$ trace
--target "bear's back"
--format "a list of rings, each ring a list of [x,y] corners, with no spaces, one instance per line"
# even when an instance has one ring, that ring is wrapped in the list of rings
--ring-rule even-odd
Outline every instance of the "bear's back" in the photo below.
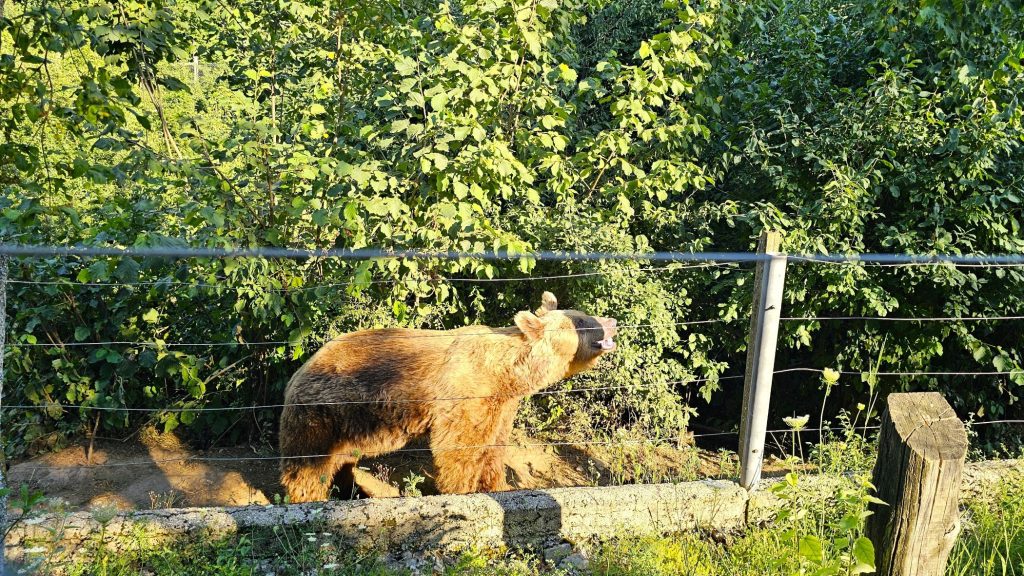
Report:
[[[441,331],[390,328],[359,331],[342,335],[328,342],[299,369],[288,384],[285,396],[286,403],[362,401],[420,396],[431,387],[431,381],[442,373],[448,351],[456,337],[451,332]]]

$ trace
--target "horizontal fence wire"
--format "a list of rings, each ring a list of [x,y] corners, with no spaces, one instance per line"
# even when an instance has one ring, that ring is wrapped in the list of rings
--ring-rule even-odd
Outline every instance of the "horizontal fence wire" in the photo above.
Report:
[[[182,413],[225,412],[276,409],[288,407],[308,407],[360,405],[418,404],[499,398],[505,397],[501,395],[476,395],[451,397],[396,399],[392,398],[380,399],[309,403],[283,403],[241,406],[205,407],[182,407],[150,408],[98,406],[83,404],[52,403],[27,405],[7,405],[3,409],[24,411],[33,410],[72,409],[113,412],[160,413]],[[920,376],[998,376],[1024,374],[1024,370],[967,372],[895,371],[862,371],[836,370],[840,375],[897,377]],[[615,385],[539,391],[529,396],[549,396],[623,390],[634,391],[653,390],[654,386]],[[698,378],[665,382],[660,386],[673,386],[744,379],[745,375],[726,375],[724,376]],[[775,369],[772,374],[803,373],[823,374],[825,369],[806,367]]]
[[[165,280],[158,280],[134,282],[77,282],[69,279],[62,281],[8,280],[9,284],[83,288],[104,287],[170,287],[231,290],[251,290],[271,292],[298,292],[340,287],[403,283],[407,281],[447,283],[494,283],[549,280],[604,276],[620,273],[632,273],[670,272],[697,269],[716,268],[742,270],[737,263],[706,262],[692,265],[671,265],[656,267],[646,267],[635,269],[597,271],[538,276],[493,278],[471,278],[467,277],[449,278],[442,276],[403,280],[397,279],[385,279],[323,283],[293,287],[272,288],[255,285],[233,286],[222,284]],[[227,277],[218,279],[227,282]]]
[[[975,421],[971,421],[965,422],[965,425],[969,427],[974,426],[978,426],[1000,424],[1024,424],[1024,419],[1005,419],[1003,420]]]
[[[790,255],[787,259],[792,262],[803,263],[813,263],[843,265],[861,265],[876,268],[891,268],[937,266],[952,266],[958,268],[1019,268],[1024,267],[1024,262],[1009,261],[999,262],[942,261],[919,261],[901,262],[863,261],[852,258],[848,260],[824,259],[813,256]]]
[[[226,342],[171,342],[149,341],[110,341],[88,342],[13,342],[5,344],[7,348],[28,347],[41,347],[54,348],[123,345],[146,347],[205,347],[228,346],[269,346],[300,345],[304,341],[290,341]],[[469,336],[488,336],[501,335],[497,328],[490,331],[468,332],[455,333],[451,330],[420,330],[428,332],[439,332],[428,334],[405,334],[390,336],[395,339],[450,338]],[[693,321],[616,325],[616,330],[666,327],[674,327],[722,323],[730,321],[725,319],[708,319]],[[601,327],[547,328],[546,331],[554,332],[561,331],[570,331],[574,332],[604,330],[602,326]],[[325,344],[339,340],[341,336],[324,341]],[[473,328],[472,324],[462,328]]]
[[[740,432],[718,432],[637,440],[626,439],[612,440],[590,440],[572,441],[476,444],[444,447],[402,448],[397,450],[374,452],[360,452],[360,457],[371,457],[399,453],[415,453],[489,449],[496,448],[529,448],[579,446],[650,446],[679,444],[680,440],[722,436],[735,436]],[[64,467],[50,465],[28,466],[29,470],[69,469],[140,466],[177,462],[269,461],[290,460],[314,458],[325,458],[350,457],[349,454],[329,454],[320,454],[284,456],[279,455],[229,456],[189,456],[158,458],[140,462],[108,462]],[[858,431],[876,430],[880,426],[857,426]],[[793,432],[792,428],[769,430],[765,433]],[[832,431],[849,429],[841,427],[830,427],[821,429]],[[813,431],[808,428],[801,432]]]
[[[224,346],[237,347],[264,346],[294,346],[304,344],[302,340],[290,340],[239,342],[179,342],[112,340],[106,341],[71,342],[7,342],[5,348],[33,347],[56,348],[106,346],[131,346],[160,348],[187,347],[217,347]],[[891,321],[910,322],[1005,321],[1024,320],[1024,315],[1016,316],[956,317],[905,317],[863,316],[825,316],[780,317],[780,321]],[[636,329],[666,327],[675,327],[733,322],[744,318],[728,319],[721,318],[674,322],[617,325],[616,329]],[[391,336],[396,339],[446,338],[473,336],[492,336],[500,333],[493,331],[451,333],[451,329],[414,329],[418,330],[444,333],[430,334],[404,334]],[[548,331],[569,331],[604,330],[600,327],[582,328],[552,328]],[[325,344],[338,340],[338,337],[322,341]]]
[[[499,398],[507,397],[500,395],[481,395],[477,396],[469,396],[411,399],[384,399],[341,401],[333,402],[275,404],[223,407],[179,408],[138,408],[106,407],[77,404],[62,404],[56,403],[33,405],[7,405],[3,409],[35,410],[52,408],[80,409],[100,411],[162,413],[242,411],[265,409],[277,409],[287,407],[310,407],[352,405],[413,404]],[[542,390],[529,396],[547,396],[608,391],[628,390],[632,391],[653,390],[654,386],[640,386],[618,385],[552,390]],[[667,382],[662,385],[668,386],[741,379],[744,375],[732,375],[709,378],[700,378]]]
[[[918,265],[941,264],[993,266],[1003,265],[1024,266],[1024,254],[974,255],[859,253],[855,254],[810,254],[776,255],[747,252],[624,252],[496,251],[473,252],[465,251],[432,251],[421,249],[341,248],[315,249],[263,247],[240,248],[192,247],[119,247],[97,246],[53,246],[10,244],[0,244],[0,255],[19,257],[72,256],[95,257],[196,258],[253,258],[306,260],[315,259],[362,260],[385,259],[446,259],[508,260],[527,259],[566,262],[589,261],[712,262],[761,262],[784,256],[793,262],[824,263],[910,264]]]
[[[1013,315],[1011,316],[985,316],[955,317],[951,316],[943,317],[902,317],[880,316],[811,316],[789,317],[780,317],[780,321],[880,321],[903,322],[953,322],[958,321],[971,322],[994,321],[1024,320],[1024,315]]]
[[[739,435],[737,431],[716,432],[638,440],[623,439],[617,440],[534,442],[495,444],[481,444],[444,447],[402,448],[397,450],[374,452],[361,452],[359,456],[370,457],[400,453],[419,453],[502,448],[528,448],[582,446],[639,446],[644,447],[674,444],[678,445],[682,440]],[[349,454],[329,454],[318,454],[285,456],[277,455],[233,456],[187,456],[158,458],[134,462],[105,462],[92,464],[68,466],[44,465],[29,465],[24,468],[32,472],[51,470],[64,470],[129,467],[157,465],[165,463],[190,462],[273,461],[315,458],[325,458],[350,457]],[[880,425],[849,427],[809,427],[798,429],[791,428],[767,430],[765,434],[778,434],[793,433],[810,434],[820,431],[846,431],[850,430],[864,432],[878,430]],[[1024,420],[1007,420],[969,421],[964,424],[968,427],[1001,424],[1024,424]]]
[[[879,376],[989,376],[1012,375],[1024,375],[1024,370],[994,371],[881,371],[861,371],[835,370],[842,375]],[[825,369],[805,367],[793,367],[774,371],[774,374],[797,373],[803,372],[818,373],[824,373]]]

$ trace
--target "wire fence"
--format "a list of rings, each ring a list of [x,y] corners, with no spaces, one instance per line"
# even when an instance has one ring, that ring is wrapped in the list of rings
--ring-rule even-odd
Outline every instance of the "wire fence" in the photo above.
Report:
[[[0,244],[0,262],[8,257],[27,258],[50,256],[168,258],[267,258],[301,260],[334,259],[349,261],[381,259],[473,259],[486,261],[528,259],[561,262],[660,262],[668,265],[617,270],[613,273],[656,273],[712,269],[745,272],[744,264],[764,262],[780,256],[742,252],[694,253],[672,252],[633,253],[603,252],[582,253],[545,251],[528,253],[364,249],[354,250],[335,249],[319,250],[272,248],[251,248],[245,249],[154,247],[137,248],[73,246],[57,247]],[[236,412],[310,406],[413,404],[466,401],[500,397],[496,395],[474,395],[427,398],[378,398],[337,402],[148,408],[50,402],[38,404],[3,405],[3,365],[0,357],[0,410],[72,410],[154,414]],[[817,254],[784,256],[792,263],[862,266],[893,268],[932,266],[960,268],[1024,268],[1024,255]],[[227,290],[254,290],[286,293],[364,285],[401,283],[402,279],[373,279],[274,287],[253,285],[231,286],[229,278],[217,278],[218,283],[175,280],[166,278],[134,282],[79,282],[68,279],[7,279],[6,284],[68,288],[135,288]],[[78,342],[4,342],[4,334],[0,334],[0,348],[82,348],[104,346],[124,346],[161,348],[295,346],[304,340],[176,342],[115,340]],[[569,446],[649,446],[679,442],[679,436],[663,438],[537,442],[469,445],[440,448],[402,448],[387,453]],[[781,316],[783,322],[995,322],[1024,320],[1024,315],[958,316],[850,316]],[[178,462],[256,461],[295,458],[330,458],[336,454],[314,454],[298,456],[263,455],[245,456],[187,456],[147,460],[140,462],[108,462],[92,464],[88,467],[123,467]],[[1022,370],[972,371],[866,371],[838,370],[838,374],[878,377],[980,377],[1024,375]],[[453,278],[426,276],[415,281],[458,283],[522,282],[597,277],[613,272],[593,270],[582,272],[536,276],[493,278]],[[749,318],[711,318],[687,321],[626,324],[616,327],[620,330],[641,330],[745,321]],[[548,396],[651,389],[641,385],[619,385],[542,390],[533,395]],[[453,338],[494,336],[494,330],[464,328],[454,333],[449,331],[404,333],[397,338]],[[746,375],[710,375],[703,377],[660,383],[660,387],[745,379]],[[772,374],[825,373],[821,367],[790,367],[774,370]],[[1001,419],[969,423],[973,426],[1024,423],[1022,419]],[[687,435],[695,439],[738,435],[738,431],[726,431]],[[848,430],[849,428],[807,427],[806,432]],[[878,426],[860,426],[855,429],[864,434]],[[794,432],[792,428],[765,431],[770,434]],[[35,470],[53,468],[39,465]],[[325,339],[323,345],[337,339]]]
[[[231,288],[225,285],[200,282],[190,282],[162,279],[142,282],[80,282],[68,280],[59,281],[9,280],[10,284],[90,288],[95,287],[178,287],[222,290]],[[586,272],[520,277],[483,278],[479,277],[458,277],[454,278],[437,275],[425,276],[422,280],[437,282],[460,283],[491,283],[541,281],[605,276],[613,273],[609,271],[592,271]],[[278,292],[308,291],[312,290],[350,286],[380,284],[392,284],[404,282],[398,279],[369,280],[323,283],[304,286],[273,288],[258,286],[241,286],[234,289],[254,289]],[[645,273],[667,272],[712,268],[740,270],[740,263],[705,262],[691,265],[672,264],[658,267],[646,267],[619,270],[614,273]],[[217,281],[224,282],[231,280],[221,276]]]
[[[383,259],[442,260],[473,259],[487,261],[542,260],[557,262],[597,262],[614,261],[722,263],[765,262],[783,256],[749,252],[679,252],[663,251],[641,252],[577,252],[544,250],[531,252],[502,250],[473,252],[469,251],[443,250],[363,248],[357,249],[311,249],[264,247],[242,248],[202,247],[124,247],[102,246],[51,246],[0,244],[0,255],[15,257],[77,256],[88,257],[131,257],[181,259],[206,258],[250,258],[303,260],[328,259],[355,261]],[[787,260],[794,262],[877,265],[942,265],[991,267],[1000,266],[1024,266],[1024,254],[976,255],[863,253],[859,254],[801,254],[783,255]]]
[[[361,456],[370,458],[390,454],[432,453],[450,451],[479,450],[498,448],[507,449],[517,449],[595,446],[640,447],[676,446],[685,441],[715,437],[738,436],[740,431],[723,431],[710,433],[692,434],[646,439],[591,440],[476,444],[436,447],[406,447],[395,450],[362,452]],[[27,472],[54,470],[135,467],[170,463],[235,462],[297,460],[327,458],[347,458],[348,454],[324,453],[291,456],[273,455],[231,456],[201,456],[189,455],[154,458],[128,462],[100,462],[84,465],[61,466],[33,464],[25,468]],[[767,430],[766,434],[812,434],[820,432],[866,432],[879,430],[879,425],[840,427],[833,426],[777,429]],[[1002,424],[1024,424],[1024,419],[985,420],[967,422],[968,427]]]
[[[128,345],[144,347],[195,347],[218,346],[271,346],[294,345],[302,342],[292,340],[280,341],[236,342],[178,342],[142,341],[59,342],[35,343],[24,342],[10,343],[7,347],[70,347],[93,346]],[[493,336],[499,333],[493,330],[483,330],[475,332],[462,331],[454,332],[446,331],[429,331],[441,333],[418,334],[402,334],[394,335],[395,339],[406,340],[485,336]],[[626,330],[659,327],[677,327],[694,325],[713,324],[725,322],[722,318],[692,321],[617,325],[617,328]],[[603,330],[603,328],[548,328],[550,332],[569,331],[574,332]],[[323,341],[324,344],[338,340],[334,338]]]

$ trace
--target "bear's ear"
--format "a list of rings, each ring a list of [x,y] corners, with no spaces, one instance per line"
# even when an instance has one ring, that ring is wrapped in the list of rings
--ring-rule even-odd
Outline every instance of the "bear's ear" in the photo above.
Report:
[[[538,340],[543,337],[545,326],[544,322],[537,316],[530,312],[526,311],[521,311],[515,315],[514,320],[516,325],[529,340]]]
[[[539,316],[543,316],[548,312],[556,310],[558,305],[556,297],[550,291],[545,291],[542,295],[542,306],[537,310],[536,315]]]

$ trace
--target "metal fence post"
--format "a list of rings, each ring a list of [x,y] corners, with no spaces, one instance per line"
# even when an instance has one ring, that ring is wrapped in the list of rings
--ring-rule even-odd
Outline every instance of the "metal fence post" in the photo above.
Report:
[[[775,358],[787,259],[785,255],[779,253],[781,235],[776,232],[764,232],[759,241],[757,253],[768,255],[768,259],[758,261],[755,272],[754,291],[743,397],[740,437],[740,455],[741,461],[740,484],[749,491],[755,489],[761,476]]]

